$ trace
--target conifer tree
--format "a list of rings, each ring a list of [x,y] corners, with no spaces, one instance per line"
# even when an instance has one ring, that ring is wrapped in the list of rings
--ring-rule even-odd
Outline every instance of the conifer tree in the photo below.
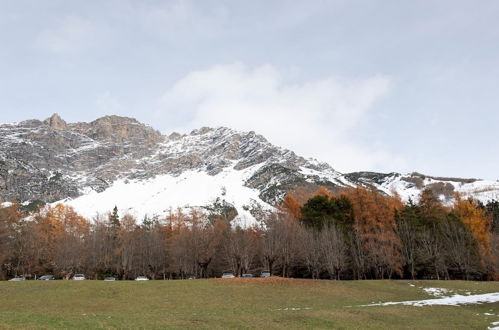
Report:
[[[118,209],[117,206],[115,206],[112,213],[109,217],[109,221],[112,227],[115,228],[115,229],[120,227],[120,221],[118,213]]]

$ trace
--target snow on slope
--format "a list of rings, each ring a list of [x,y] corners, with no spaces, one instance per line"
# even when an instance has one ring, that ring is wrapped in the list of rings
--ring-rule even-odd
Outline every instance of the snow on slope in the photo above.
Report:
[[[420,194],[424,187],[430,187],[439,184],[448,185],[452,186],[454,191],[460,194],[464,198],[472,197],[484,203],[494,199],[499,201],[499,182],[495,181],[477,180],[473,182],[463,182],[451,180],[442,180],[426,177],[422,182],[422,187],[418,187],[414,183],[404,180],[400,174],[394,174],[389,177],[381,184],[375,184],[376,188],[388,194],[395,192],[406,202],[410,199],[415,202],[417,202]],[[451,204],[454,198],[450,198],[442,193],[439,196],[442,201],[447,204]],[[410,175],[405,176],[410,178]]]
[[[75,208],[78,213],[90,219],[99,214],[107,214],[116,205],[121,215],[128,214],[135,215],[140,221],[145,216],[166,215],[171,209],[201,207],[211,204],[217,196],[231,204],[237,209],[238,215],[233,221],[233,225],[250,226],[257,222],[248,209],[250,202],[257,202],[264,210],[273,210],[272,206],[260,200],[258,190],[249,188],[244,185],[245,180],[261,167],[261,163],[243,170],[236,170],[232,167],[228,167],[216,175],[212,176],[203,171],[185,171],[180,176],[161,175],[145,180],[127,180],[121,179],[116,181],[107,189],[100,193],[90,189],[86,194],[74,199],[69,199],[62,202]]]
[[[461,193],[465,197],[473,197],[485,203],[490,200],[494,199],[495,200],[499,200],[499,182],[495,181],[475,181],[477,182],[463,184],[456,187],[456,190]]]

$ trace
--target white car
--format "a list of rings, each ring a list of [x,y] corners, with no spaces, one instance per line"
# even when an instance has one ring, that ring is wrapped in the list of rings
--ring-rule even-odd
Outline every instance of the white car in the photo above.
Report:
[[[72,279],[75,280],[86,280],[86,278],[84,274],[75,274]]]
[[[260,275],[260,277],[264,278],[271,277],[271,275],[270,271],[262,271]]]
[[[221,278],[235,278],[234,274],[232,273],[223,273]]]
[[[26,279],[22,276],[15,276],[15,277],[9,280],[10,281],[23,281]]]
[[[145,276],[139,276],[135,278],[135,281],[148,281],[149,279]]]

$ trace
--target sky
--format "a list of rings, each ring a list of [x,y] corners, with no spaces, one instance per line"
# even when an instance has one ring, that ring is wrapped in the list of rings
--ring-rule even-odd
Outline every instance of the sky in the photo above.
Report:
[[[101,0],[70,1],[66,0],[0,0],[0,122],[6,123],[35,118],[44,119],[57,112],[67,122],[88,121],[110,114],[134,117],[166,134],[175,131],[185,133],[203,126],[224,126],[262,134],[272,143],[292,150],[300,155],[325,161],[341,172],[364,170],[406,173],[416,171],[430,175],[498,179],[499,142],[499,2],[494,0],[468,1],[333,0],[277,1]]]

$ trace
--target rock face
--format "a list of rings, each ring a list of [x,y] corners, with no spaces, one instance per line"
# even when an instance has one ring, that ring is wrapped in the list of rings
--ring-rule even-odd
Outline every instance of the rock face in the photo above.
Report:
[[[50,127],[55,130],[67,130],[68,128],[67,124],[66,123],[58,114],[54,114],[49,118],[44,121],[44,123],[48,125]]]
[[[157,144],[163,140],[163,136],[158,132],[132,119],[114,116],[104,117],[90,123],[68,124],[56,114],[44,121],[30,120],[15,124],[0,125],[0,198],[4,200],[38,200],[50,202],[69,197],[77,197],[85,186],[101,190],[106,188],[108,184],[117,178],[120,172],[131,168],[134,164],[134,160],[151,154]]]
[[[251,169],[240,184],[257,191],[259,198],[258,203],[274,204],[282,198],[286,191],[300,185],[307,184],[315,187],[317,182],[333,189],[348,184],[341,175],[328,165],[299,157],[292,152],[272,145],[264,137],[253,132],[238,132],[228,128],[202,128],[183,135],[176,133],[165,136],[132,118],[113,116],[106,116],[89,123],[68,123],[56,114],[45,120],[29,120],[16,124],[0,124],[0,200],[53,202],[70,198],[74,199],[91,191],[103,192],[118,180],[132,180],[145,181],[162,175],[179,176],[187,171],[196,171],[215,176],[227,170],[240,171]]]
[[[344,174],[337,172],[330,165],[301,157],[290,151],[272,145],[264,137],[253,132],[239,132],[225,127],[215,128],[204,127],[187,134],[173,133],[166,136],[132,118],[113,116],[106,116],[89,123],[66,123],[59,115],[55,114],[46,120],[28,120],[20,123],[0,125],[0,200],[36,201],[43,203],[65,200],[76,200],[93,193],[97,198],[111,187],[130,182],[144,188],[142,193],[146,194],[154,189],[147,189],[147,184],[160,177],[168,187],[155,186],[156,199],[166,190],[175,192],[175,187],[192,181],[194,176],[204,174],[205,185],[223,182],[223,189],[209,189],[200,182],[194,189],[206,190],[206,197],[198,199],[198,203],[208,202],[217,198],[229,198],[232,190],[234,199],[245,210],[249,208],[270,207],[280,201],[286,192],[300,186],[316,189],[321,185],[333,190],[358,185],[371,186],[389,194],[396,191],[406,199],[416,197],[423,188],[431,188],[444,200],[452,200],[454,192],[458,191],[475,195],[483,199],[494,198],[499,190],[499,183],[482,181],[428,177],[420,174],[403,175],[396,173],[385,174],[368,172]],[[169,193],[163,202],[165,206],[179,207],[173,201],[184,204]],[[140,196],[144,202],[135,208],[144,207],[154,196]],[[237,195],[252,196],[248,201],[241,201]],[[124,189],[116,189],[117,194]],[[222,190],[229,191],[227,196]]]

